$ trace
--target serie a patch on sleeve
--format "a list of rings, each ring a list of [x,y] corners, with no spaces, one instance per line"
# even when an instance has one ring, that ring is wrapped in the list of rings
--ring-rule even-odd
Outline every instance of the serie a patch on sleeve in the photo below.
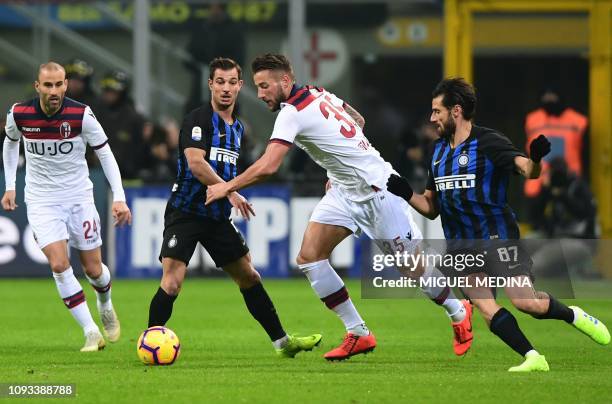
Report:
[[[202,138],[202,132],[201,127],[197,126],[195,126],[192,128],[192,132],[191,134],[192,140],[196,141],[200,141]]]

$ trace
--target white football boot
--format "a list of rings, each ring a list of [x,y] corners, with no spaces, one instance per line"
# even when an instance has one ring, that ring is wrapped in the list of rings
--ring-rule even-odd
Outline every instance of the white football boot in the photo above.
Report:
[[[86,339],[84,346],[79,350],[82,352],[93,352],[98,351],[104,349],[106,344],[104,338],[98,330],[94,330],[89,332],[85,335]]]
[[[119,340],[120,334],[120,323],[113,307],[107,310],[101,310],[99,306],[98,307],[100,317],[103,325],[104,333],[110,342],[115,342]]]

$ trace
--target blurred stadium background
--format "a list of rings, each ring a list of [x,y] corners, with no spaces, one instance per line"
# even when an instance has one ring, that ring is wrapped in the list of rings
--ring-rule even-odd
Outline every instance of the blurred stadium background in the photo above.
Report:
[[[0,106],[3,110],[34,95],[32,84],[39,64],[51,59],[67,66],[71,95],[91,105],[108,134],[123,175],[134,218],[131,228],[116,231],[105,225],[105,260],[118,277],[158,277],[161,270],[157,259],[163,226],[163,211],[175,172],[178,131],[183,114],[208,99],[206,64],[215,56],[229,56],[243,65],[245,84],[239,100],[240,115],[248,127],[248,143],[244,148],[241,164],[245,168],[263,151],[275,119],[256,98],[250,75],[250,61],[256,54],[282,51],[292,58],[299,82],[321,85],[352,103],[366,118],[366,135],[381,154],[420,189],[426,177],[426,154],[433,135],[427,124],[433,87],[444,75],[466,76],[478,89],[477,123],[502,130],[520,149],[526,144],[525,121],[529,113],[543,106],[542,95],[548,90],[562,99],[556,106],[570,107],[589,118],[579,157],[582,167],[580,175],[570,176],[588,191],[569,195],[582,208],[573,209],[557,199],[525,198],[523,182],[514,178],[509,198],[527,236],[545,238],[612,239],[612,139],[611,0],[422,0],[382,1],[340,0],[240,1],[137,0],[133,1],[17,1],[0,4]],[[255,266],[267,277],[286,277],[295,274],[293,264],[309,214],[324,190],[325,173],[296,149],[274,181],[245,191],[259,215],[249,223],[238,222],[252,251]],[[0,276],[50,276],[44,257],[36,246],[27,223],[23,201],[23,162],[17,184],[20,209],[9,215],[0,211]],[[578,252],[578,257],[596,255],[596,260],[583,259],[576,271],[587,277],[612,276],[610,248]],[[333,263],[350,275],[359,276],[361,241],[348,239],[333,255]],[[91,155],[90,166],[99,210],[109,224],[107,186],[99,165]],[[190,265],[191,273],[216,274],[206,253],[200,250]],[[427,238],[442,237],[438,223],[416,217]],[[567,158],[562,143],[553,146],[553,157]],[[558,192],[568,192],[568,179]]]

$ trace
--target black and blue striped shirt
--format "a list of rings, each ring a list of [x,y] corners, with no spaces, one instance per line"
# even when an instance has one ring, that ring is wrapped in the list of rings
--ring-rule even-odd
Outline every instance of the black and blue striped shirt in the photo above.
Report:
[[[183,212],[219,220],[229,218],[231,211],[231,205],[226,197],[207,206],[205,204],[207,187],[194,176],[189,167],[184,152],[186,148],[192,147],[204,150],[206,160],[221,178],[228,182],[237,175],[237,165],[244,128],[241,122],[234,117],[234,121],[231,125],[223,120],[213,109],[211,105],[207,104],[189,113],[184,119],[179,138],[177,177],[169,201],[170,206]]]
[[[491,129],[474,125],[468,138],[461,144],[452,149],[447,139],[441,138],[435,142],[429,166],[429,179],[427,187],[436,193],[444,234],[447,239],[519,239],[519,231],[514,213],[507,203],[507,188],[510,174],[515,170],[514,157],[524,155],[503,134]]]

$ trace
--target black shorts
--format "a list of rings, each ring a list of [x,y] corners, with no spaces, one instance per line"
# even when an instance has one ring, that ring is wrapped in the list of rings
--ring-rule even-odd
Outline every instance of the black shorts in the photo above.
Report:
[[[159,258],[172,258],[188,264],[199,241],[214,260],[216,267],[222,267],[239,259],[247,254],[249,250],[241,234],[230,219],[216,220],[186,213],[168,206],[165,211],[163,241]]]

